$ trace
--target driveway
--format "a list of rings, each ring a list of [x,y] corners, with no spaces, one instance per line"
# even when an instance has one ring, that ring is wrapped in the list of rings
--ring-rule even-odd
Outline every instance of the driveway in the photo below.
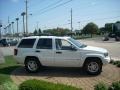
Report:
[[[81,70],[83,69],[77,68],[53,68],[47,67],[41,70],[40,72],[36,73],[27,73],[24,68],[24,67],[17,68],[17,69],[13,71],[11,75],[11,79],[18,85],[24,81],[30,79],[34,79],[43,80],[55,83],[60,83],[68,85],[71,85],[79,88],[80,87],[84,89],[82,90],[92,90],[94,89],[94,85],[95,85],[100,82],[104,82],[104,83],[109,85],[110,84],[115,81],[119,81],[120,79],[120,68],[117,68],[117,67],[110,64],[105,66],[104,65],[101,75],[96,76],[92,76],[88,75]]]

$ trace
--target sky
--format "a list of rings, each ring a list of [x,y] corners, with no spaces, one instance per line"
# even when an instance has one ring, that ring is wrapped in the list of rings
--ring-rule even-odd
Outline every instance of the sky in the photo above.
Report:
[[[99,27],[103,27],[105,23],[115,23],[116,21],[120,21],[120,0],[28,0],[28,28],[29,32],[33,32],[35,29],[40,28],[43,30],[45,29],[52,28],[60,27],[65,28],[69,28],[70,30],[70,16],[71,14],[70,11],[72,7],[73,15],[73,29],[82,29],[87,23],[92,22],[96,23]],[[19,17],[19,31],[22,32],[23,30],[22,18],[21,13],[25,11],[25,0],[0,0],[0,22],[2,22],[3,26],[4,27],[8,25],[8,16],[9,18],[9,23],[11,22],[15,22],[14,25],[15,31],[16,29],[16,23],[15,18]],[[81,23],[78,23],[79,22]]]

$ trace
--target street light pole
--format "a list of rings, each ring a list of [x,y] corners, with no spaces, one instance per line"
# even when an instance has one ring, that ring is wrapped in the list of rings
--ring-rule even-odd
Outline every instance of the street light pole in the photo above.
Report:
[[[19,18],[16,18],[17,24],[17,35],[18,33],[18,22]]]
[[[13,35],[14,37],[14,22],[11,22],[12,24]]]
[[[23,16],[23,36],[25,36],[25,29],[24,18],[25,12],[23,12],[22,11],[21,16]]]

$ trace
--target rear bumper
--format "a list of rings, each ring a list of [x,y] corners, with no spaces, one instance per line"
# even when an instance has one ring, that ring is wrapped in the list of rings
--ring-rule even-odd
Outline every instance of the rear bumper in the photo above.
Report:
[[[24,57],[16,56],[14,56],[14,57],[18,64],[24,64]]]

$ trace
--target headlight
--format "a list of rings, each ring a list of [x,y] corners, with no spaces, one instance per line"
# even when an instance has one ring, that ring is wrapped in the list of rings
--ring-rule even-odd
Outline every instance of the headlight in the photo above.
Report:
[[[104,53],[104,56],[107,57],[108,55],[108,53]]]

